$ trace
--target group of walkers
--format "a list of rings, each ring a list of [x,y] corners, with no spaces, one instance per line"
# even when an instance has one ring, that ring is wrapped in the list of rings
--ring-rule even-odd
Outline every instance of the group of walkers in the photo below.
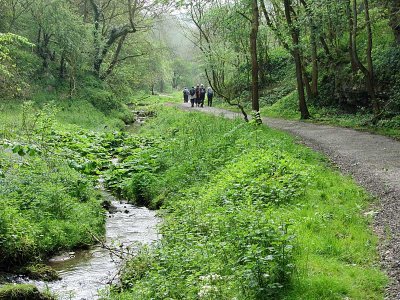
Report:
[[[208,106],[212,107],[212,101],[214,92],[213,91],[211,87],[205,88],[203,84],[199,85],[198,83],[196,87],[193,86],[189,91],[189,89],[185,87],[183,91],[184,102],[187,103],[190,101],[192,107],[196,106],[197,107],[203,107],[206,94],[207,94]]]

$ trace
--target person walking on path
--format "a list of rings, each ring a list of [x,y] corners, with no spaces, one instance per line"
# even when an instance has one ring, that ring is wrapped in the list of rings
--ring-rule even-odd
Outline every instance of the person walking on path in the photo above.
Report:
[[[193,85],[192,88],[190,90],[190,97],[191,107],[194,107],[195,100],[196,90]]]
[[[196,90],[196,102],[195,100],[196,104],[196,107],[198,107],[200,103],[200,86],[201,85],[197,84],[196,88],[195,92]]]
[[[207,91],[207,95],[208,105],[210,107],[212,107],[213,91],[211,87],[208,87]]]
[[[184,103],[187,103],[188,102],[189,94],[189,90],[185,87],[183,91]]]
[[[201,84],[200,89],[200,107],[203,107],[205,98],[206,90],[203,84]]]

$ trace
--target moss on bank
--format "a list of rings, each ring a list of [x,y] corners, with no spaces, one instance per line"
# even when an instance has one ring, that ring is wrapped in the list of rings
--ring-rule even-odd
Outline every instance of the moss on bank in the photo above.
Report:
[[[0,300],[55,300],[56,298],[47,293],[41,293],[34,285],[24,284],[8,284],[0,287]]]

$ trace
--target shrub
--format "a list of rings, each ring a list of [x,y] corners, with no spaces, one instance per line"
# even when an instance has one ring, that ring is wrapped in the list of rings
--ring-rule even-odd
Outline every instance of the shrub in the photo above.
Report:
[[[123,196],[126,198],[131,200],[137,205],[149,206],[151,201],[154,197],[154,192],[151,190],[157,178],[151,173],[147,171],[143,171],[141,172],[135,173],[130,176],[130,178],[125,181],[123,189]]]
[[[112,110],[116,110],[121,108],[121,103],[117,100],[112,92],[104,89],[95,88],[91,88],[87,87],[84,91],[83,94],[84,98],[90,102],[91,104],[102,112],[107,114],[111,112]]]

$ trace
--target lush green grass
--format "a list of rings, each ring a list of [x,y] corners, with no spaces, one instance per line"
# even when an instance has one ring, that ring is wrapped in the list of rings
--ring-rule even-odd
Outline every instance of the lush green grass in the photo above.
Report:
[[[94,189],[92,182],[70,167],[62,160],[49,157],[49,152],[42,155],[27,156],[22,157],[17,154],[6,152],[0,152],[0,161],[0,265],[9,266],[39,259],[60,249],[71,249],[93,243],[92,233],[100,237],[103,233],[104,215],[102,210],[100,197]]]
[[[269,106],[261,107],[260,111],[263,116],[276,117],[281,117],[289,119],[299,119],[298,103],[297,96],[297,92],[291,92],[291,93],[282,98],[273,104]]]
[[[297,144],[287,135],[266,128],[196,113],[184,113],[172,108],[160,108],[157,112],[158,116],[144,127],[141,135],[158,140],[148,156],[150,167],[143,171],[145,184],[140,191],[147,191],[150,203],[163,203],[164,221],[161,231],[163,238],[154,250],[143,249],[140,254],[129,262],[122,277],[122,291],[113,295],[114,299],[338,299],[382,299],[387,277],[379,270],[375,238],[370,229],[370,221],[364,214],[372,199],[348,178],[329,168],[324,158]],[[127,193],[138,186],[134,184],[123,186]]]
[[[24,101],[10,100],[0,105],[0,132],[4,135],[8,135],[19,131],[23,125],[23,115],[26,113],[32,122],[36,116],[44,106],[52,106],[55,113],[55,117],[60,124],[67,128],[72,125],[76,125],[83,128],[98,131],[103,131],[118,130],[124,128],[124,123],[122,120],[128,113],[122,110],[113,110],[106,114],[95,107],[88,101],[80,99],[64,99],[60,101],[57,96],[35,99],[29,107],[24,108]]]

